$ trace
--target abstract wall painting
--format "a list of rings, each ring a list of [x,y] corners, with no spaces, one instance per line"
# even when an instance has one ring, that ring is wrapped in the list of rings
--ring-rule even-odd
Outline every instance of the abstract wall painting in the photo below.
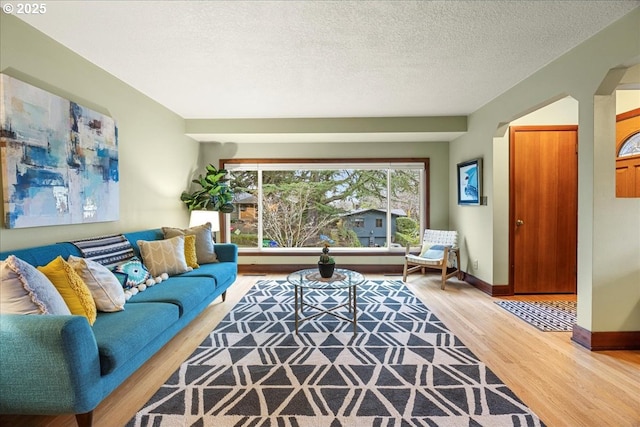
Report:
[[[0,152],[2,156],[2,175],[5,224],[7,228],[16,228],[114,221],[119,219],[119,186],[117,129],[114,121],[111,117],[104,115],[4,74],[0,74]]]
[[[482,189],[482,159],[479,158],[457,164],[458,201],[458,205],[481,205]]]

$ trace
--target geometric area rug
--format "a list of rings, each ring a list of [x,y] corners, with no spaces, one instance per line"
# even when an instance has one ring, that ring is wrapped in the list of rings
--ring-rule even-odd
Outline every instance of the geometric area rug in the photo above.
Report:
[[[357,291],[358,329],[355,335],[351,324],[327,314],[299,324],[299,335],[295,334],[293,286],[282,280],[260,280],[254,286],[133,418],[126,426],[191,427],[347,427],[374,426],[378,427],[407,426],[544,426],[541,420],[482,362],[399,280],[372,280],[359,285]],[[304,297],[307,302],[329,308],[344,303],[346,290],[307,290]]]
[[[501,300],[495,303],[528,323],[543,331],[549,332],[559,332],[572,331],[573,327],[576,322],[576,314],[577,308],[576,301],[523,301]]]

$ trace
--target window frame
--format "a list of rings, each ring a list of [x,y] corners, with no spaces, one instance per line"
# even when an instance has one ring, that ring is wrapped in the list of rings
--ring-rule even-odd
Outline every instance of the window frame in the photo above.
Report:
[[[295,165],[313,165],[317,168],[317,164],[327,164],[337,167],[341,165],[345,168],[357,169],[357,165],[384,164],[390,165],[413,164],[421,164],[424,182],[424,191],[421,195],[421,202],[422,212],[420,218],[420,236],[424,229],[430,227],[430,181],[429,158],[302,158],[232,158],[232,159],[219,159],[219,167],[233,171],[234,166],[245,165],[260,165],[267,169],[278,164]],[[268,248],[258,247],[252,248],[240,247],[239,252],[246,255],[258,255],[281,256],[302,255],[317,252],[317,248]],[[398,248],[388,247],[381,247],[375,248],[363,247],[361,248],[332,248],[333,251],[348,255],[368,255],[384,253],[398,252]],[[220,235],[222,242],[230,242],[229,226],[230,222],[230,213],[222,216]]]
[[[631,157],[640,155],[640,152],[633,151],[625,154],[621,154],[623,150],[627,148],[626,146],[631,144],[631,142],[635,142],[635,140],[640,140],[640,131],[631,134],[621,141],[617,150],[617,154],[616,159],[626,159]]]

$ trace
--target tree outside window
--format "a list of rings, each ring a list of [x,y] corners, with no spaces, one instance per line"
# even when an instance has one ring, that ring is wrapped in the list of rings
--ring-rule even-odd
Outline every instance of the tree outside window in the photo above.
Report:
[[[421,207],[425,205],[426,166],[429,161],[395,165],[391,163],[384,164],[348,162],[348,168],[342,163],[318,165],[310,162],[256,164],[255,161],[237,162],[224,164],[232,176],[232,183],[236,196],[234,203],[237,209],[231,214],[228,229],[231,242],[238,244],[240,248],[315,248],[326,242],[337,248],[354,248],[369,246],[372,240],[376,247],[390,247],[400,239],[402,246],[407,239],[419,240],[418,227],[407,236],[406,232],[398,239],[397,219],[401,217],[419,225],[421,216],[425,217]],[[375,212],[377,216],[367,224],[367,212]],[[356,212],[363,212],[363,215],[351,216]]]

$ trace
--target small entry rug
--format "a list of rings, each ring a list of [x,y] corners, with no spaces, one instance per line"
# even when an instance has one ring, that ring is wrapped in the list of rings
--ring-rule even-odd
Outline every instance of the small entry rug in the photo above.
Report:
[[[572,331],[573,326],[576,322],[576,301],[524,301],[500,300],[495,303],[528,323],[545,332],[561,332]]]
[[[538,417],[482,362],[400,281],[369,281],[357,287],[358,333],[353,335],[353,325],[329,315],[323,315],[302,323],[297,336],[294,329],[294,302],[293,287],[284,281],[260,280],[243,298],[126,426],[191,427],[255,426],[260,427],[312,427],[488,426],[544,426]],[[348,291],[306,290],[305,301],[330,308],[345,301]]]

